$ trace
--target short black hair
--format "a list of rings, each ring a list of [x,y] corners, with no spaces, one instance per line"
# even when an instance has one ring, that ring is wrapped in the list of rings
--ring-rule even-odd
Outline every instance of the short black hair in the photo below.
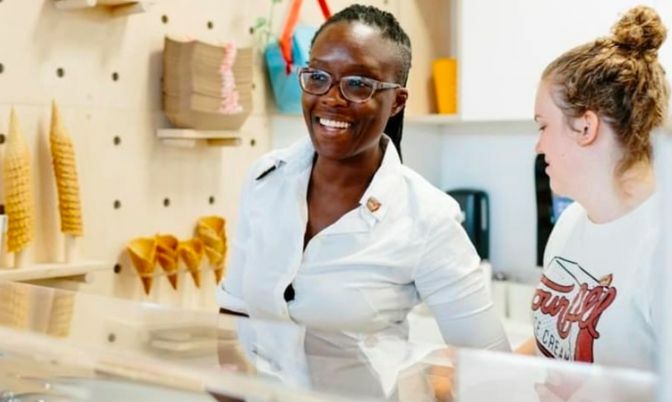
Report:
[[[376,28],[380,31],[383,38],[387,38],[394,42],[397,48],[399,59],[399,64],[395,76],[396,82],[405,87],[406,85],[411,64],[411,44],[410,39],[397,20],[391,13],[384,11],[372,6],[367,6],[358,4],[354,4],[336,13],[323,24],[318,30],[312,40],[311,49],[316,39],[325,28],[333,24],[340,22],[360,22],[368,26]],[[387,123],[384,131],[391,139],[396,148],[401,159],[401,141],[403,129],[404,112],[405,107],[399,112],[390,118]]]
[[[311,48],[316,39],[324,29],[333,24],[340,22],[360,22],[368,26],[377,28],[381,33],[383,37],[389,39],[394,42],[397,47],[400,62],[395,78],[400,85],[405,86],[408,78],[408,74],[411,67],[411,43],[409,38],[393,14],[379,9],[375,7],[358,4],[354,4],[349,6],[335,14],[324,23],[318,30],[312,40]]]

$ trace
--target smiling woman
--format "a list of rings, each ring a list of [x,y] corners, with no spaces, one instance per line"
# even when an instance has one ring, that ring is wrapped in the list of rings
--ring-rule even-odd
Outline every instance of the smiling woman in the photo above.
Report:
[[[408,340],[408,312],[420,302],[425,302],[435,315],[447,344],[504,350],[509,347],[485,286],[486,282],[477,255],[459,221],[460,213],[457,202],[400,163],[401,116],[409,93],[405,86],[411,59],[409,39],[392,15],[372,7],[355,5],[338,12],[320,28],[312,43],[309,66],[300,71],[303,110],[309,136],[291,147],[269,153],[254,165],[243,192],[240,224],[235,237],[227,276],[218,289],[218,301],[223,310],[261,318],[292,320],[310,328],[341,333],[339,344],[362,341],[354,334],[367,334],[367,339],[381,337]]]

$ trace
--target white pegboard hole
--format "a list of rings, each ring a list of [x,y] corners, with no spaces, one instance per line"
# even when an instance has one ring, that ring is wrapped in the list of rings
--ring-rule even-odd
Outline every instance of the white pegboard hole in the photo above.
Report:
[[[170,198],[167,197],[163,199],[163,206],[165,207],[169,207],[171,203]]]
[[[119,74],[117,72],[113,72],[112,75],[112,80],[116,82],[117,81],[119,80]]]
[[[208,21],[206,25],[209,30],[212,30],[214,27],[214,23],[212,21]]]
[[[56,73],[57,77],[62,78],[65,76],[65,69],[61,67],[59,67],[58,69],[57,67]]]
[[[167,24],[169,21],[169,20],[168,16],[164,14],[164,15],[161,16],[161,21],[163,24]]]
[[[114,209],[120,209],[122,205],[120,200],[115,200],[113,204]]]
[[[216,200],[214,196],[210,196],[208,199],[208,203],[211,205],[214,205]]]
[[[256,138],[255,140],[254,138],[250,140],[250,146],[252,147],[256,146]]]
[[[115,136],[113,139],[113,144],[116,146],[122,145],[121,144],[122,141],[120,136]]]
[[[4,66],[1,62],[0,64],[0,73],[1,75],[4,71]],[[0,0],[1,3],[2,0]]]
[[[5,134],[1,133],[0,134],[0,145],[4,144],[6,140],[6,138]]]

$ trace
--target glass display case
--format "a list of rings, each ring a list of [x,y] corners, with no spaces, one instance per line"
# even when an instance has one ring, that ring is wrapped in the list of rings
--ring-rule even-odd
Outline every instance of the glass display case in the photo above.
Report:
[[[404,342],[375,335],[343,332],[335,333],[286,323],[261,321],[214,313],[171,309],[166,307],[16,283],[0,282],[0,401],[220,401],[492,401],[655,401],[656,377],[650,373],[563,362],[494,352],[455,349],[442,345]]]

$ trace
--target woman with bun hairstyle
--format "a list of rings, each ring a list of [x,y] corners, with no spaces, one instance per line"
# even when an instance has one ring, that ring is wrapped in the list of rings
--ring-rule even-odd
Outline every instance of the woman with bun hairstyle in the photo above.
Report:
[[[664,71],[657,59],[658,50],[666,38],[666,30],[655,10],[640,5],[627,11],[613,28],[612,35],[581,45],[561,55],[549,64],[542,75],[535,103],[535,118],[540,131],[536,152],[544,155],[552,191],[576,201],[565,210],[556,224],[545,249],[543,274],[532,301],[534,339],[523,348],[553,358],[646,369],[653,369],[659,323],[663,320],[662,290],[659,286],[663,265],[654,261],[654,252],[660,237],[660,196],[657,192],[652,159],[651,132],[663,124],[668,103],[668,89]]]

